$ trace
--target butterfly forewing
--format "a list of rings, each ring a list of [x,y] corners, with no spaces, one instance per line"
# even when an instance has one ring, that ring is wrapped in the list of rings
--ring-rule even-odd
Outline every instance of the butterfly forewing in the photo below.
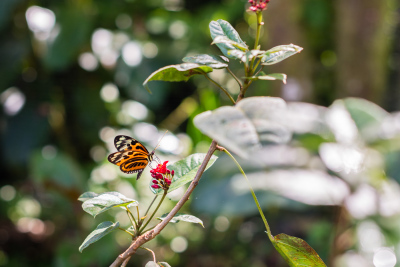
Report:
[[[118,151],[123,151],[127,150],[140,151],[144,153],[149,154],[149,153],[145,146],[144,146],[138,141],[128,136],[122,135],[117,135],[114,140],[114,144]]]

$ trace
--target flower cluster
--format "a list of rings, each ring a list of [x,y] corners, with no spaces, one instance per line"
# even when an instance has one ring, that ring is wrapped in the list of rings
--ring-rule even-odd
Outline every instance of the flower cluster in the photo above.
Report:
[[[171,184],[173,176],[174,176],[174,170],[171,171],[166,168],[166,163],[167,165],[168,161],[166,161],[162,163],[164,164],[158,164],[156,168],[150,171],[151,175],[154,179],[152,181],[153,185],[151,185],[151,187],[157,189],[161,188],[165,190],[167,190]]]
[[[267,8],[267,4],[271,1],[269,0],[250,0],[248,1],[251,5],[249,9],[251,11],[256,12],[265,10]]]

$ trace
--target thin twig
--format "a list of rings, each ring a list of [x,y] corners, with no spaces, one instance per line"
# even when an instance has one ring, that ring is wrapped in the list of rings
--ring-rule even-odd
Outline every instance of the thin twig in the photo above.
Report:
[[[151,250],[151,249],[144,247],[140,247],[140,248],[148,251],[152,253],[154,263],[155,261],[156,263],[156,257],[154,251]]]
[[[223,91],[228,97],[232,102],[234,105],[235,103],[235,101],[226,89],[225,89],[212,79],[206,74],[203,75],[211,82]]]
[[[131,222],[132,226],[136,227],[135,228],[135,230],[138,230],[138,225],[133,215],[129,209],[130,208],[126,207],[127,210],[126,211]]]
[[[157,198],[159,196],[156,194],[155,196],[148,207],[145,213],[144,217],[146,217],[151,207]]]
[[[163,202],[168,192],[169,191],[165,190],[164,191],[163,195],[160,201],[155,210],[154,210],[152,214],[143,227],[140,228],[139,232],[145,228],[154,216],[155,214],[156,213]]]
[[[134,236],[131,232],[127,231],[127,230],[120,227],[117,228],[127,233],[132,236]]]
[[[186,202],[189,198],[193,191],[197,185],[211,157],[216,150],[217,142],[213,140],[208,151],[206,156],[197,172],[195,177],[189,186],[185,193],[179,201],[163,221],[162,221],[153,229],[147,232],[140,236],[134,241],[132,243],[126,251],[118,256],[114,262],[109,267],[117,267],[121,265],[128,258],[135,254],[137,249],[141,246],[157,236],[182,207]]]
[[[229,68],[228,66],[227,68],[226,68],[228,72],[229,72],[239,85],[240,89],[241,90],[243,86],[241,82],[238,78]]]

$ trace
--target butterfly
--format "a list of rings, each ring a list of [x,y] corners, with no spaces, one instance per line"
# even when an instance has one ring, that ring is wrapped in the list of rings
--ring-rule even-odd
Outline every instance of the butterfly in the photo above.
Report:
[[[155,159],[159,163],[161,163],[157,156],[155,155],[155,151],[158,146],[151,152],[148,151],[145,146],[135,139],[131,137],[123,135],[117,135],[114,140],[114,145],[118,151],[109,155],[108,157],[108,161],[118,166],[120,166],[120,170],[125,173],[131,174],[132,173],[137,173],[137,181],[142,174],[145,167]]]

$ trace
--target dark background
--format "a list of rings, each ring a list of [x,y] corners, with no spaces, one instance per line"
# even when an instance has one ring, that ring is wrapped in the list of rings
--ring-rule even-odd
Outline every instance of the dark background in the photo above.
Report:
[[[97,0],[42,1],[2,0],[0,4],[0,152],[0,266],[107,266],[129,245],[129,237],[122,233],[113,233],[79,253],[78,248],[88,233],[104,220],[123,220],[120,211],[116,210],[95,219],[83,212],[77,198],[84,191],[101,192],[115,190],[136,198],[145,208],[152,196],[147,186],[148,175],[138,181],[118,172],[105,158],[112,149],[112,138],[123,129],[143,142],[152,149],[159,137],[146,132],[154,125],[162,132],[167,128],[172,134],[168,142],[173,145],[160,150],[162,160],[174,161],[194,152],[205,152],[210,141],[195,128],[192,122],[193,117],[203,111],[230,104],[226,96],[201,77],[195,77],[187,83],[150,82],[151,95],[143,88],[142,83],[152,72],[166,65],[178,64],[185,55],[220,52],[212,45],[207,24],[212,20],[225,19],[234,26],[249,46],[254,44],[255,15],[246,12],[246,1],[238,0],[209,1],[161,0]],[[328,106],[336,99],[350,96],[366,98],[391,112],[400,109],[400,46],[399,1],[391,0],[299,0],[295,1],[271,0],[268,10],[264,12],[265,23],[260,44],[264,50],[277,45],[293,43],[304,48],[302,52],[279,64],[267,67],[266,72],[288,74],[288,83],[272,82],[255,83],[248,91],[249,96],[279,96],[289,101],[301,101]],[[184,210],[202,218],[207,228],[184,223],[166,228],[163,234],[148,245],[156,251],[158,260],[168,262],[173,266],[286,266],[265,237],[261,221],[251,201],[242,203],[238,213],[228,214],[223,211],[187,205]],[[306,239],[327,263],[332,252],[333,232],[338,208],[327,206],[308,206],[297,203],[266,206],[265,210],[275,234],[283,232]],[[39,16],[39,28],[35,28],[35,17],[26,11],[31,7],[40,7],[54,15],[55,25]],[[225,73],[217,70],[213,78],[230,88],[232,94],[237,93],[237,87]],[[143,266],[151,258],[149,252],[139,251],[129,266]],[[130,66],[122,54],[127,42],[133,42],[129,54],[139,53]],[[245,76],[239,63],[233,61],[232,68],[239,77]],[[171,197],[162,212],[167,212],[178,199]],[[188,243],[187,249],[180,253],[170,247],[173,242],[182,248]],[[85,70],[82,56],[86,54],[89,66]],[[110,83],[112,88],[107,91],[103,86]],[[96,32],[101,34],[100,40],[94,38]],[[96,45],[104,49],[94,51]]]

